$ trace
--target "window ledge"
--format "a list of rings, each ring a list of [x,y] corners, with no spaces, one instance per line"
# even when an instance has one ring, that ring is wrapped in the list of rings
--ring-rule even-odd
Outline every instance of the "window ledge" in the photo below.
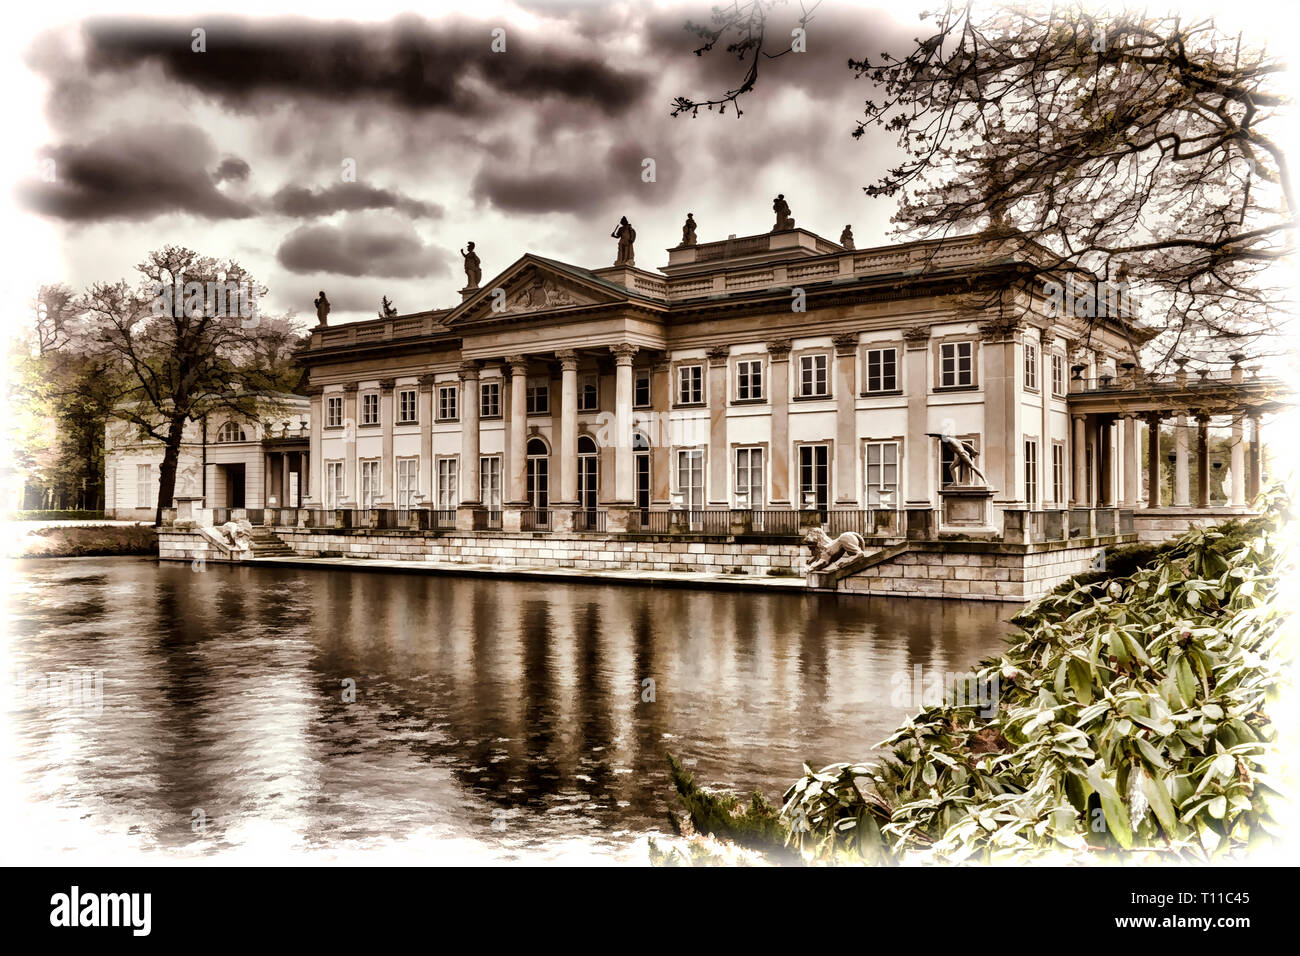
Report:
[[[706,407],[706,403],[703,401],[698,402],[693,402],[685,403],[679,402],[674,404],[673,408],[701,408]]]
[[[758,398],[740,399],[733,399],[731,404],[741,406],[762,405],[767,403],[767,399],[763,397]]]
[[[892,389],[888,390],[862,391],[859,397],[865,398],[874,397],[885,397],[903,395],[903,389]]]
[[[933,391],[940,392],[976,391],[979,387],[978,384],[971,384],[969,385],[935,386]]]
[[[832,400],[834,396],[830,392],[822,394],[804,395],[796,395],[791,399],[796,402],[811,402]]]

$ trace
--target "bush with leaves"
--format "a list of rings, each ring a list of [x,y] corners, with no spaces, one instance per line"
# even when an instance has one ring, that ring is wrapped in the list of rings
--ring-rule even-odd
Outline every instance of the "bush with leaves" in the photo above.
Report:
[[[1254,845],[1275,833],[1276,788],[1268,772],[1275,732],[1264,706],[1281,681],[1277,648],[1285,629],[1278,601],[1279,555],[1277,532],[1288,503],[1276,492],[1265,503],[1263,518],[1215,529],[1194,529],[1126,578],[1083,583],[1040,600],[1013,619],[1025,633],[999,660],[984,662],[977,679],[999,682],[997,713],[987,718],[973,707],[943,706],[923,710],[885,742],[893,752],[876,767],[839,764],[806,775],[787,791],[782,811],[792,844],[813,860],[956,862],[1108,854],[1204,861]]]

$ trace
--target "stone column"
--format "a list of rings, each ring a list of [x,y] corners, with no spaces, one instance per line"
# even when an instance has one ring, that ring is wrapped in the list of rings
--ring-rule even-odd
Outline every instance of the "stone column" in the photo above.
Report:
[[[395,468],[393,451],[394,403],[394,379],[381,380],[380,417],[382,440],[381,487],[379,499],[377,503],[378,507],[393,507],[396,499],[395,488]]]
[[[729,346],[714,346],[707,349],[708,375],[707,397],[709,412],[708,478],[706,500],[709,505],[723,507],[728,506],[728,461],[729,457],[727,411],[728,407],[727,370]]]
[[[1126,415],[1122,417],[1123,439],[1123,507],[1132,509],[1138,507],[1140,479],[1138,461],[1137,420],[1133,415]]]
[[[1071,459],[1073,475],[1071,503],[1074,508],[1089,508],[1091,503],[1086,494],[1087,475],[1086,470],[1086,415],[1073,415],[1073,441],[1071,451]]]
[[[436,501],[434,497],[434,464],[432,434],[432,424],[434,420],[433,399],[435,376],[431,374],[420,375],[418,397],[418,420],[420,431],[419,492],[423,497],[423,503],[430,508],[436,507]]]
[[[639,347],[622,343],[610,346],[616,361],[615,398],[616,430],[615,503],[630,507],[635,501],[634,467],[634,454],[632,444],[632,423],[633,385],[632,364]]]
[[[1181,414],[1176,418],[1175,429],[1175,472],[1174,503],[1175,507],[1188,507],[1190,503],[1190,481],[1188,455],[1188,432],[1186,420],[1186,416]]]
[[[517,358],[509,361],[510,380],[509,467],[508,491],[509,501],[520,507],[527,501],[526,476],[527,463],[526,452],[527,428],[527,412],[526,397],[528,366],[527,359]]]
[[[279,497],[279,507],[284,508],[296,507],[296,502],[290,499],[290,454],[284,451],[281,455],[281,489]]]
[[[1209,416],[1204,413],[1199,413],[1195,416],[1197,424],[1197,462],[1198,466],[1197,481],[1197,507],[1204,509],[1209,508],[1210,498],[1210,476],[1208,442],[1208,432]]]
[[[1251,443],[1249,451],[1249,478],[1247,486],[1247,492],[1248,502],[1252,504],[1261,492],[1263,466],[1260,416],[1253,413],[1250,417],[1251,423]]]
[[[652,409],[656,417],[655,427],[648,429],[651,442],[651,504],[666,505],[670,500],[671,456],[670,445],[672,438],[669,421],[671,390],[670,365],[666,357],[652,365],[651,381]]]
[[[1236,507],[1244,506],[1246,502],[1247,478],[1245,468],[1245,448],[1243,432],[1243,416],[1239,413],[1234,413],[1231,429],[1231,481],[1230,504]]]
[[[1041,436],[1039,444],[1039,489],[1040,507],[1045,508],[1050,499],[1058,509],[1065,504],[1054,500],[1052,453],[1053,449],[1051,403],[1052,399],[1051,356],[1055,343],[1055,329],[1049,325],[1040,330],[1038,379],[1041,408]]]
[[[856,508],[860,502],[856,466],[857,443],[856,438],[856,369],[859,335],[855,332],[833,336],[836,363],[834,384],[836,400],[835,489],[834,502],[838,504]]]
[[[559,496],[554,505],[571,509],[576,507],[578,499],[577,484],[577,370],[578,356],[575,350],[561,350],[555,352],[561,368],[560,411],[560,431],[558,444]]]
[[[461,385],[459,399],[460,404],[461,450],[458,481],[459,485],[458,504],[478,506],[481,502],[479,487],[479,468],[480,446],[478,389],[479,381],[479,364],[474,361],[466,361],[460,366],[459,377]]]
[[[928,400],[930,389],[928,361],[930,345],[930,328],[926,326],[908,328],[904,332],[903,382],[907,398],[906,433],[903,452],[905,487],[903,502],[907,507],[933,507],[935,503],[935,473],[931,457],[932,440],[926,436],[928,429]]]
[[[1155,412],[1147,414],[1148,444],[1148,486],[1147,508],[1160,508],[1161,502],[1160,414]]]
[[[356,436],[357,432],[357,397],[358,383],[352,382],[344,385],[344,484],[343,501],[355,506],[358,500],[358,472]]]
[[[788,338],[766,342],[769,359],[769,385],[771,398],[770,465],[770,475],[773,507],[791,507],[790,479],[789,400],[789,357],[792,345]]]
[[[310,429],[309,447],[310,463],[308,474],[309,483],[305,491],[307,498],[305,504],[323,506],[323,490],[320,485],[323,468],[323,391],[320,386],[313,386],[309,392],[310,400],[309,425]]]
[[[1112,451],[1113,427],[1111,420],[1098,418],[1094,458],[1098,478],[1096,499],[1098,507],[1113,507],[1115,485],[1113,471],[1113,455]]]
[[[988,323],[980,328],[984,399],[984,420],[985,450],[981,463],[989,484],[995,491],[995,503],[1011,504],[1022,500],[1024,487],[1017,464],[1022,440],[1021,407],[1017,393],[1018,374],[1017,343],[1022,328],[1017,321]]]

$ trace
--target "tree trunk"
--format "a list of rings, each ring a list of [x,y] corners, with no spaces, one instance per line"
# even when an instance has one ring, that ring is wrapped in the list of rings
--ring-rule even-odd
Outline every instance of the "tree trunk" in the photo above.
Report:
[[[155,527],[162,527],[162,512],[165,507],[171,507],[175,486],[177,467],[186,416],[172,417],[169,423],[165,451],[159,474],[159,495],[156,508]]]

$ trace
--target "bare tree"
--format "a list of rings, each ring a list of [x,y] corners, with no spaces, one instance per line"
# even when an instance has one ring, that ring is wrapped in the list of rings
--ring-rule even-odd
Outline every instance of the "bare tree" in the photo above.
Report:
[[[931,238],[989,228],[1035,265],[1026,284],[1079,272],[1132,287],[1153,327],[1157,357],[1192,351],[1211,364],[1244,347],[1260,348],[1290,306],[1274,266],[1292,252],[1297,212],[1287,160],[1274,131],[1286,99],[1277,86],[1284,65],[1257,39],[1218,30],[1213,19],[1136,11],[1091,12],[1082,4],[950,2],[924,17],[931,31],[903,52],[847,62],[854,76],[870,81],[884,98],[868,101],[852,136],[876,129],[896,138],[904,159],[865,191],[900,201],[896,220],[902,238]],[[730,34],[751,71],[739,88],[712,102],[678,98],[673,115],[735,100],[755,87],[770,0],[751,0],[719,13],[714,38],[699,54]]]
[[[298,340],[288,322],[257,315],[256,303],[265,292],[237,262],[206,257],[184,247],[168,246],[152,253],[136,267],[142,279],[135,287],[124,281],[92,285],[82,300],[88,323],[87,333],[75,345],[107,361],[112,369],[111,414],[135,426],[141,436],[161,443],[164,450],[155,520],[161,523],[161,512],[174,495],[177,464],[186,423],[223,411],[252,420],[275,411],[275,394],[290,390],[300,377],[291,357]],[[233,310],[230,295],[242,296]]]

